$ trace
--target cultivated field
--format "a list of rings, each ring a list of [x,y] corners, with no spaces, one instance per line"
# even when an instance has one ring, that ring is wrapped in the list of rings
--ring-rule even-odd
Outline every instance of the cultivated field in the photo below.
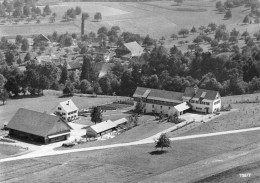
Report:
[[[146,179],[150,180],[156,180],[156,177],[162,174],[169,177],[168,182],[174,181],[176,177],[172,177],[178,169],[182,169],[183,174],[187,174],[181,178],[195,179],[202,174],[197,172],[193,174],[189,173],[191,169],[198,169],[194,167],[196,163],[202,160],[206,167],[207,158],[216,157],[221,154],[229,152],[240,153],[249,148],[253,148],[260,137],[259,132],[245,133],[212,137],[181,141],[174,141],[171,148],[169,148],[167,153],[156,155],[155,149],[153,144],[115,148],[97,151],[92,151],[45,157],[35,159],[6,162],[0,164],[1,171],[0,182],[26,182],[30,183],[37,182],[39,183],[44,182],[81,182],[85,181],[90,182],[138,182]],[[248,148],[247,144],[252,144]],[[228,165],[232,168],[232,163]],[[208,162],[209,166],[212,164]]]
[[[1,25],[0,34],[6,36],[19,34],[23,35],[43,33],[46,34],[52,34],[54,30],[59,33],[63,33],[67,32],[72,33],[80,33],[81,18],[80,14],[75,21],[71,23],[59,23],[66,10],[77,6],[81,7],[82,12],[88,12],[90,16],[85,25],[85,31],[88,32],[94,31],[95,32],[102,26],[110,27],[116,25],[120,26],[122,31],[127,31],[140,34],[144,36],[148,34],[157,39],[163,36],[169,40],[171,34],[176,33],[182,28],[190,28],[193,26],[208,25],[211,21],[218,24],[225,23],[231,31],[234,27],[242,32],[246,30],[250,33],[257,32],[260,28],[260,24],[241,25],[243,18],[251,11],[242,6],[232,9],[232,18],[228,20],[223,20],[224,14],[218,13],[215,9],[215,5],[216,1],[198,0],[187,0],[181,5],[177,7],[175,2],[169,1],[137,2],[71,2],[65,3],[54,2],[51,6],[52,11],[57,13],[56,23],[47,23],[49,20],[48,16],[42,20],[42,24],[36,24],[33,22],[29,24],[15,25],[9,26],[5,25]],[[93,21],[93,15],[97,12],[101,12],[102,16],[102,20],[98,22]],[[175,41],[169,44],[177,43],[179,41]]]

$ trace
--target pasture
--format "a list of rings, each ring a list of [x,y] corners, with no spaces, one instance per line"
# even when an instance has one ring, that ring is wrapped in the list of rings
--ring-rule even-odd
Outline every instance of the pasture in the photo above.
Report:
[[[0,159],[6,158],[10,156],[15,155],[24,151],[25,151],[25,150],[19,147],[12,145],[7,145],[1,142],[0,147]]]
[[[175,180],[174,174],[180,169],[185,174],[195,167],[197,163],[204,163],[203,167],[208,158],[216,158],[224,153],[232,152],[241,153],[246,149],[255,148],[259,138],[259,132],[245,133],[203,138],[172,142],[172,147],[167,149],[167,153],[157,155],[153,144],[115,148],[95,151],[83,152],[53,156],[22,160],[0,163],[1,171],[0,182],[40,182],[81,182],[85,181],[90,182],[136,182],[144,180],[152,181],[158,176],[162,175],[170,177],[171,180]],[[197,172],[188,176],[183,176],[182,179],[188,178],[193,179],[201,175]]]

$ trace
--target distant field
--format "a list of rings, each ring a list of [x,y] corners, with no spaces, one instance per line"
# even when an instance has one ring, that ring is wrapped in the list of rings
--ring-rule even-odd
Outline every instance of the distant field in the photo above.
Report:
[[[5,121],[9,121],[13,116],[19,108],[24,108],[33,110],[41,112],[47,112],[47,113],[51,112],[54,107],[60,102],[65,100],[72,99],[75,104],[81,109],[82,108],[87,108],[91,106],[95,106],[101,104],[109,103],[113,101],[117,101],[118,100],[123,99],[123,97],[103,96],[93,97],[77,97],[77,96],[66,98],[59,98],[58,95],[46,94],[45,96],[28,98],[16,99],[14,99],[8,100],[6,105],[2,106],[0,106],[0,126],[2,126]]]
[[[81,19],[80,14],[73,23],[59,23],[66,10],[70,8],[75,8],[76,6],[80,6],[83,12],[87,12],[90,16],[85,25],[85,31],[88,32],[94,31],[95,32],[102,26],[110,27],[116,25],[120,26],[122,31],[127,31],[140,34],[144,36],[148,34],[152,37],[157,38],[157,39],[163,36],[167,39],[169,39],[172,33],[177,33],[182,28],[190,28],[193,26],[207,25],[211,22],[214,22],[218,24],[223,23],[227,25],[229,29],[237,28],[239,30],[243,31],[248,29],[249,32],[256,32],[260,28],[260,24],[254,24],[242,26],[237,24],[241,23],[245,15],[246,15],[250,12],[243,7],[233,8],[232,11],[232,18],[228,20],[223,20],[224,14],[219,14],[215,9],[215,1],[209,1],[201,0],[195,1],[191,0],[187,0],[181,5],[177,7],[175,2],[169,1],[135,2],[71,2],[63,3],[56,1],[51,6],[52,11],[57,13],[56,23],[52,24],[48,24],[48,17],[41,22],[46,22],[39,25],[34,23],[27,25],[12,25],[12,27],[1,25],[0,30],[0,35],[13,35],[20,34],[24,35],[41,33],[48,34],[52,34],[54,30],[60,33],[70,32],[68,33],[80,32]],[[102,16],[102,20],[99,22],[93,22],[93,17],[96,12],[101,12]],[[171,45],[178,43],[175,40]]]
[[[236,134],[181,141],[176,141],[172,143],[172,148],[167,149],[168,153],[157,155],[150,155],[154,150],[154,144],[115,148],[102,150],[68,154],[16,161],[6,162],[0,164],[1,173],[0,182],[25,182],[32,183],[36,182],[40,183],[47,182],[62,182],[66,183],[73,182],[136,182],[147,179],[151,181],[155,177],[161,174],[171,178],[173,183],[175,178],[171,176],[176,169],[182,168],[186,174],[189,171],[193,163],[231,151],[235,152],[242,151],[249,144],[257,142],[260,137],[259,132],[246,133]],[[196,172],[198,174],[189,174],[188,178],[192,179],[200,175]],[[181,178],[185,179],[185,176]]]

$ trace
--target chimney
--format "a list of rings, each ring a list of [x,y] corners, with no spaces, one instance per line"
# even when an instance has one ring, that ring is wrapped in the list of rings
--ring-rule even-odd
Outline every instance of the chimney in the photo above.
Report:
[[[82,13],[82,17],[81,28],[81,36],[85,35],[84,34],[84,25],[85,17],[84,13]]]
[[[68,106],[69,104],[69,100],[67,104]]]

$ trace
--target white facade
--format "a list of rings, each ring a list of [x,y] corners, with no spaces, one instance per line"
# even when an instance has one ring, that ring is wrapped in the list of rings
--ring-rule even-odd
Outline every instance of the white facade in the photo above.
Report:
[[[204,99],[200,100],[199,98],[183,97],[183,101],[188,102],[191,104],[192,108],[192,110],[200,112],[209,113],[213,113],[219,111],[220,111],[221,107],[221,99],[219,94],[217,94],[216,98],[214,100],[210,100]]]
[[[60,103],[56,106],[54,110],[56,114],[60,115],[62,118],[63,119],[69,122],[74,120],[78,119],[78,109],[75,105],[72,100],[67,100],[69,101],[65,101]]]

